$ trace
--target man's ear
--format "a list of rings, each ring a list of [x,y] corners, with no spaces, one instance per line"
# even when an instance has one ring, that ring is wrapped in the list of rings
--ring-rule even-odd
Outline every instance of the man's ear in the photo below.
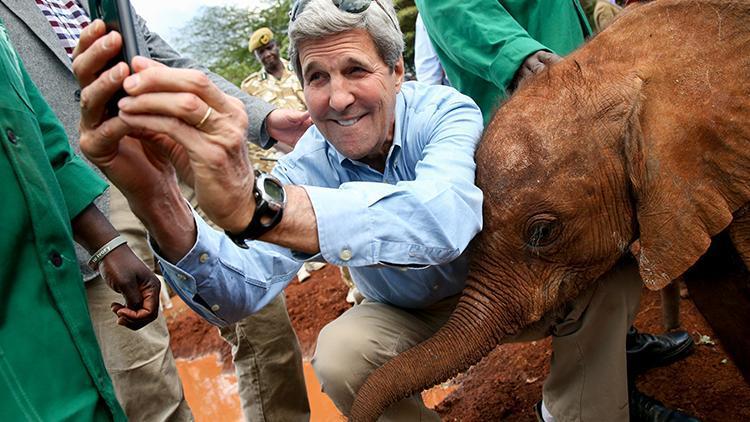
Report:
[[[400,92],[400,89],[403,82],[405,70],[403,57],[402,55],[396,63],[395,63],[393,72],[396,79],[395,84],[396,92]]]

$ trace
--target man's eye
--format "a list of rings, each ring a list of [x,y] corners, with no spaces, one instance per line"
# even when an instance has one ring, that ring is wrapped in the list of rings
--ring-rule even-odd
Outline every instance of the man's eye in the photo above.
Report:
[[[309,76],[307,80],[308,84],[310,82],[313,82],[320,79],[321,77],[320,73],[317,73],[317,72],[310,75]]]

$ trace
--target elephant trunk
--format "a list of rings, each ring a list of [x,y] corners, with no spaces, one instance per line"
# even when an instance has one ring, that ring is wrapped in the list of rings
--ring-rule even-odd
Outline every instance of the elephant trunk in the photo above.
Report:
[[[496,313],[489,310],[493,306],[486,293],[474,290],[469,283],[456,308],[445,325],[430,338],[393,358],[371,373],[358,392],[350,412],[349,420],[356,422],[375,421],[392,404],[437,384],[469,368],[493,350],[503,336],[498,327],[502,327]]]

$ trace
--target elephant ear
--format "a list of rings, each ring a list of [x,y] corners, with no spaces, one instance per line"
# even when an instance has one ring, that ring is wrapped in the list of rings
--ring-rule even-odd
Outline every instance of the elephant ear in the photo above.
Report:
[[[649,101],[647,94],[641,93],[635,99],[625,132],[625,153],[639,229],[639,237],[631,249],[637,260],[643,282],[652,290],[660,289],[682,274],[704,254],[710,245],[711,237],[721,232],[732,222],[734,212],[750,200],[750,126],[746,117],[736,115],[722,116],[699,110],[687,104],[668,104],[669,94],[663,95],[667,100]]]

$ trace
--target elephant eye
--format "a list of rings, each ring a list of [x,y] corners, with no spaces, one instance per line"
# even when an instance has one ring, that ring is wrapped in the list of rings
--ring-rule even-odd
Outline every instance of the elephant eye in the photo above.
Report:
[[[554,215],[548,214],[539,214],[532,217],[527,221],[525,233],[527,245],[532,248],[539,248],[547,246],[556,240],[560,233],[561,229],[559,221]]]

